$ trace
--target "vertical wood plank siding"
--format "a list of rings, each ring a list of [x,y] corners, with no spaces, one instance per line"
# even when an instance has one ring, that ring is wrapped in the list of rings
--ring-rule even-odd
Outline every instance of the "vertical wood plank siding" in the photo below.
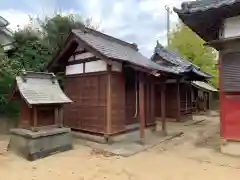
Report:
[[[54,125],[55,123],[55,117],[54,119],[55,112],[53,107],[48,107],[50,108],[42,109],[37,109],[37,126],[43,126]]]
[[[177,84],[175,83],[171,84],[166,84],[166,117],[169,118],[177,118],[178,116],[178,109],[177,96],[178,98],[177,93]]]
[[[74,103],[64,106],[64,125],[73,128],[87,131],[96,133],[100,133],[104,134],[106,131],[106,106],[107,100],[106,102],[107,86],[107,74],[101,74],[90,75],[86,76],[66,77],[65,80],[65,93]]]
[[[221,78],[222,82],[222,90],[225,92],[239,92],[240,90],[240,52],[235,52],[237,53],[230,53],[223,55],[222,60],[222,74]]]
[[[181,116],[185,115],[190,114],[192,113],[192,109],[191,96],[191,88],[189,84],[181,83],[180,86],[180,110]]]
[[[111,85],[112,87],[112,92],[111,96],[112,100],[112,111],[111,115],[112,123],[112,129],[111,133],[116,133],[124,130],[125,126],[125,104],[125,82],[124,77],[122,73],[112,73]]]
[[[33,126],[33,122],[31,122],[32,116],[32,109],[28,107],[28,106],[24,101],[23,99],[20,99],[20,113],[19,122],[18,126],[21,128],[29,128],[32,124]]]

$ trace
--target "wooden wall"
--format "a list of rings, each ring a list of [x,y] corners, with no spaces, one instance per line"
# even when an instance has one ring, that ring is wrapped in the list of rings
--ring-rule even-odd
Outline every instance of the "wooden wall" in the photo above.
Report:
[[[32,125],[33,125],[31,121],[32,117],[32,109],[28,107],[28,106],[23,99],[20,99],[20,111],[19,122],[18,126],[21,128],[28,128]]]
[[[161,85],[157,84],[155,87],[155,116],[157,117],[161,117]]]
[[[112,73],[111,84],[111,91],[112,89],[111,98],[112,99],[111,118],[112,122],[111,123],[111,133],[116,133],[124,130],[125,128],[125,81],[124,77],[122,73]]]
[[[125,109],[126,113],[125,118],[125,124],[128,125],[134,124],[139,122],[137,117],[138,116],[134,117],[136,113],[136,97],[137,99],[136,92],[136,84],[135,84],[137,80],[135,76],[136,76],[136,74],[134,70],[128,69],[129,70],[125,70],[124,75],[125,81],[124,90],[126,94],[125,95]]]
[[[170,84],[166,84],[166,117],[169,118],[178,118],[178,113],[179,115],[178,110],[179,112],[178,108],[178,104],[177,100],[178,96],[177,95],[178,91],[177,87],[177,83],[168,83]]]
[[[37,110],[37,127],[52,125],[56,124],[55,123],[54,114],[54,110],[55,106],[48,105],[46,106],[36,106]],[[20,102],[20,109],[19,126],[21,128],[29,128],[34,126],[33,117],[33,108],[31,108],[26,104],[24,100],[21,99]]]
[[[94,73],[96,74],[91,74],[70,76],[66,76],[64,82],[64,90],[66,94],[74,103],[64,106],[64,125],[76,129],[88,131],[96,133],[104,133],[106,130],[106,112],[107,102],[106,98],[107,86],[107,73]]]
[[[37,110],[37,126],[44,126],[53,125],[55,124],[55,120],[54,116],[55,116],[54,110],[54,106],[41,106],[43,107],[38,107]]]
[[[180,108],[181,116],[188,114],[191,114],[192,112],[192,108],[191,91],[191,85],[186,83],[181,83],[180,86]]]

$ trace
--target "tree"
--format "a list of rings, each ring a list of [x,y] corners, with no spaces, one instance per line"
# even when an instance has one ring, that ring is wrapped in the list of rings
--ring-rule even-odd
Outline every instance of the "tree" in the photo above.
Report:
[[[168,48],[174,51],[176,51],[182,56],[194,64],[200,67],[202,71],[212,74],[213,76],[210,81],[216,87],[218,87],[218,73],[216,63],[217,63],[216,58],[216,52],[211,48],[204,45],[204,41],[186,26],[181,23],[179,23],[176,27],[170,34],[170,42]]]
[[[17,47],[15,51],[11,56],[10,58],[15,62],[14,70],[18,72],[23,69],[27,70],[28,71],[43,71],[47,63],[51,58],[51,53],[47,45],[43,40],[40,35],[40,32],[30,27],[24,27],[26,28],[16,31],[14,37],[15,35],[15,39],[17,46]]]
[[[15,118],[18,112],[16,104],[9,102],[8,95],[11,89],[12,83],[14,79],[13,79],[16,74],[16,72],[13,67],[15,64],[15,62],[10,60],[4,52],[2,48],[0,48],[0,115],[6,114],[11,116]]]
[[[75,28],[89,27],[95,29],[99,28],[98,27],[93,25],[91,19],[87,19],[85,22],[79,15],[75,15],[73,14],[67,15],[55,14],[55,16],[51,17],[52,18],[47,17],[43,20],[39,19],[37,19],[38,24],[39,23],[42,30],[44,34],[44,38],[45,42],[49,44],[49,51],[54,52],[62,46],[71,30]]]

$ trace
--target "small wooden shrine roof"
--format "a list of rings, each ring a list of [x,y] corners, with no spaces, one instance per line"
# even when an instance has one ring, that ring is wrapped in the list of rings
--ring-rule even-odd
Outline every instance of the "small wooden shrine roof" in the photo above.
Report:
[[[192,85],[198,88],[202,89],[206,91],[214,92],[218,92],[218,90],[208,83],[207,83],[203,81],[192,81]]]
[[[21,75],[22,76],[17,76],[16,79],[15,88],[14,93],[19,92],[21,96],[26,102],[26,103],[30,105],[49,104],[62,104],[71,103],[72,101],[63,93],[55,76],[53,73],[46,73],[26,72]]]

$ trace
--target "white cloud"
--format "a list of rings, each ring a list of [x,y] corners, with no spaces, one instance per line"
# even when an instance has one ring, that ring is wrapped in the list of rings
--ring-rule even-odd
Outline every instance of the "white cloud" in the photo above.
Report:
[[[32,15],[37,15],[41,17],[44,15],[52,15],[56,10],[65,13],[63,14],[72,13],[77,13],[83,16],[83,18],[92,18],[93,23],[100,24],[100,29],[106,33],[130,42],[138,43],[140,50],[146,55],[150,57],[157,40],[164,44],[166,43],[166,14],[165,5],[169,5],[171,7],[180,5],[183,0],[141,0],[143,1],[135,0],[87,0],[89,1],[81,0],[75,0],[76,7],[75,5],[72,9],[56,9],[58,1],[56,0],[46,1],[48,0],[36,1],[23,0],[32,10]],[[21,11],[14,9],[6,9],[0,11],[1,16],[5,17],[10,23],[10,28],[16,29],[17,25],[23,26],[29,22],[28,12]],[[171,18],[172,23],[177,22],[177,16],[172,13]]]
[[[16,30],[18,26],[22,27],[26,25],[29,21],[29,14],[28,14],[25,12],[13,9],[8,9],[4,10],[0,10],[0,12],[1,16],[5,18],[5,19],[9,21],[10,25],[7,27],[13,30]]]
[[[165,5],[169,5],[171,7],[180,5],[182,0],[144,0],[140,1],[136,0],[112,0],[107,3],[103,3],[103,1],[99,0],[90,0],[83,2],[82,0],[78,0],[79,6],[84,9],[84,17],[93,17],[93,22],[100,23],[100,27],[104,30],[104,32],[122,39],[131,42],[137,43],[140,49],[145,55],[150,56],[156,43],[158,39],[161,43],[166,44],[166,14]],[[174,13],[171,16],[172,25],[177,22],[177,17]]]

